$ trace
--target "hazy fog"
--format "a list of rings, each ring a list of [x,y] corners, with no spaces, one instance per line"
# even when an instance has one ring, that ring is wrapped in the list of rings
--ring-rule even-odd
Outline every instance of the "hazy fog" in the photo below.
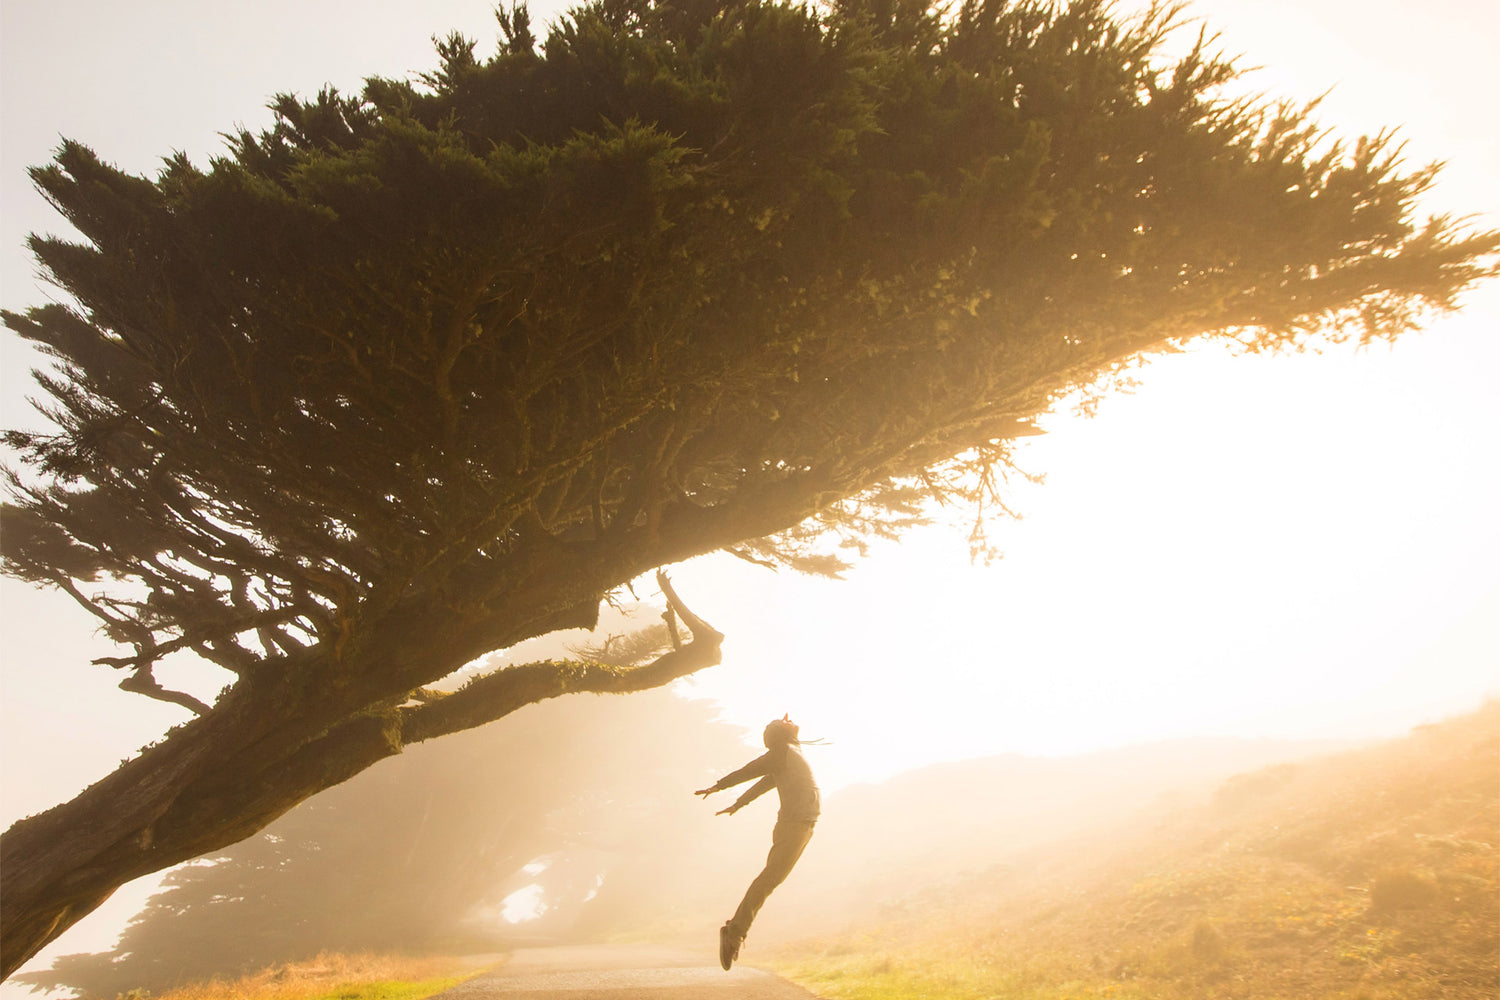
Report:
[[[689,792],[756,753],[739,727],[788,710],[835,745],[806,751],[815,771],[838,781],[896,773],[916,761],[991,754],[998,745],[1059,750],[1140,741],[1146,733],[1396,731],[1500,686],[1495,637],[1497,522],[1496,296],[1492,290],[1469,312],[1389,350],[1307,359],[1172,359],[1175,370],[1088,426],[1064,416],[1027,457],[1027,470],[1051,476],[1043,490],[1027,493],[996,568],[967,567],[960,535],[918,534],[843,585],[685,567],[684,597],[729,636],[725,662],[696,688],[719,705],[686,705],[667,694],[548,703],[482,731],[411,751],[309,804],[228,856],[249,896],[227,895],[213,918],[209,868],[176,901],[193,915],[155,928],[185,947],[190,928],[239,940],[235,962],[285,946],[259,930],[323,933],[472,936],[701,935],[725,918],[765,856],[775,798],[725,818]],[[489,0],[381,11],[336,4],[113,6],[4,4],[3,305],[14,310],[50,297],[21,246],[26,232],[60,225],[23,175],[65,134],[95,145],[105,158],[147,173],[178,147],[202,162],[236,121],[258,126],[269,94],[430,67],[429,36],[457,26],[489,43],[494,33]],[[753,944],[838,925],[956,874],[1118,821],[1119,815],[1316,746],[1210,741],[1059,760],[992,757],[832,791],[809,853],[763,913]],[[1439,207],[1494,212],[1497,159],[1486,76],[1495,56],[1494,12],[1462,1],[1407,7],[1328,2],[1205,6],[1233,49],[1268,67],[1257,83],[1307,99],[1334,87],[1328,118],[1366,129],[1402,124],[1414,161],[1450,159]],[[87,617],[5,582],[5,821],[63,800],[181,718],[170,708],[125,695],[86,660],[101,652]],[[2,377],[6,426],[29,420],[29,355],[7,339]],[[509,923],[530,899],[544,905],[535,921]],[[932,695],[915,699],[905,683],[918,670]]]
[[[623,698],[566,698],[524,709],[509,720],[411,749],[299,807],[272,827],[213,860],[179,868],[130,927],[114,955],[64,957],[53,974],[33,973],[25,980],[38,985],[82,987],[101,995],[253,970],[331,950],[489,951],[523,943],[631,939],[704,947],[763,862],[777,805],[771,794],[731,818],[690,794],[758,753],[745,731],[714,720],[714,706],[660,691]],[[832,791],[811,846],[785,886],[774,894],[751,937],[755,946],[839,930],[902,906],[965,874],[1049,853],[1177,802],[1199,800],[1230,775],[1332,749],[1328,744],[1200,739],[1072,758],[996,757],[922,768],[882,783]],[[804,749],[816,772],[820,747]]]

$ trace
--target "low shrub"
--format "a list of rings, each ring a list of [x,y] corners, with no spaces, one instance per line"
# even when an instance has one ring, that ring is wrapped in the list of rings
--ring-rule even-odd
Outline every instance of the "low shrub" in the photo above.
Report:
[[[1430,877],[1408,869],[1382,871],[1374,880],[1370,889],[1370,903],[1372,911],[1379,913],[1410,909],[1420,909],[1432,904],[1437,898],[1438,892],[1436,884]]]

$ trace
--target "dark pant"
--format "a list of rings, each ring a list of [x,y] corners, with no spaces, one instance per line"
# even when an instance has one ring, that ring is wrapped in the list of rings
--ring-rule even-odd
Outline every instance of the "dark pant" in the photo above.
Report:
[[[785,880],[809,843],[815,826],[814,821],[778,820],[773,831],[773,842],[764,868],[752,882],[730,923],[742,938],[748,931],[757,914],[772,891]]]

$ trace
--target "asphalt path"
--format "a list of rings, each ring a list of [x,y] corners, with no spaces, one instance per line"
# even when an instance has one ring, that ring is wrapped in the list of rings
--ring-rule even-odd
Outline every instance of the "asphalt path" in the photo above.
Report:
[[[637,945],[589,945],[523,949],[512,954],[502,965],[438,995],[443,1000],[675,1000],[816,1000],[815,995],[769,972],[740,965],[725,973],[716,963],[717,955],[701,954],[657,946]]]

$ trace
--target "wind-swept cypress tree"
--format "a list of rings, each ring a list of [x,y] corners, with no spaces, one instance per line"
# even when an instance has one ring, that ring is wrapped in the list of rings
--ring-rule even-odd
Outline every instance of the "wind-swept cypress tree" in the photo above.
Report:
[[[593,619],[602,595],[654,567],[714,550],[826,569],[819,541],[898,532],[930,498],[984,501],[1014,439],[1056,398],[1141,353],[1205,335],[1263,346],[1294,344],[1315,331],[1394,336],[1492,270],[1497,237],[1411,216],[1433,170],[1402,173],[1389,137],[1333,144],[1302,110],[1223,97],[1235,70],[1199,46],[1175,61],[1160,55],[1169,17],[1117,22],[1100,3],[971,0],[944,13],[904,0],[844,0],[816,10],[757,0],[603,0],[576,11],[537,42],[523,8],[500,12],[504,44],[485,61],[458,35],[440,44],[441,66],[415,85],[374,78],[359,97],[278,98],[270,131],[237,135],[207,170],[175,157],[155,180],[125,175],[73,141],[33,177],[84,240],[33,239],[32,250],[71,301],[4,318],[57,360],[42,380],[56,431],[8,435],[20,458],[3,533],[8,573],[71,593],[122,646],[123,688],[186,706],[196,718],[69,802],[4,834],[3,964],[6,974],[128,879],[239,840],[305,798],[411,743],[480,724],[557,693],[652,687],[717,660],[718,633],[686,614],[696,640],[634,670],[556,661],[504,669],[444,696],[430,687],[482,654]],[[158,684],[152,666],[188,649],[235,675],[212,706]]]

